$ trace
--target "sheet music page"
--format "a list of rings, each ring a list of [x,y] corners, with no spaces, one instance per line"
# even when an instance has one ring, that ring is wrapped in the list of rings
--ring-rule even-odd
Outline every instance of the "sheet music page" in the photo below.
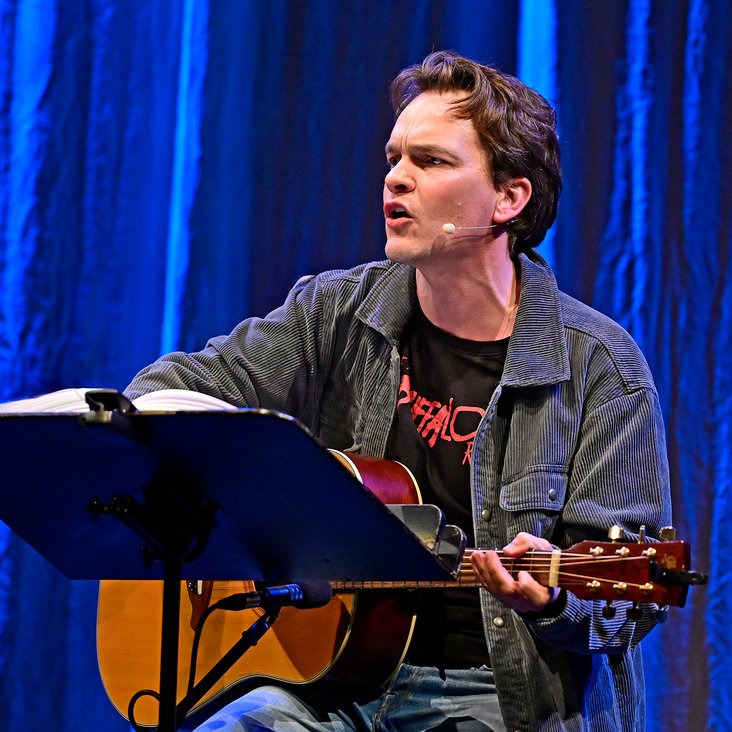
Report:
[[[200,392],[178,389],[168,389],[148,393],[136,399],[133,403],[138,410],[149,412],[212,411],[234,411],[238,408],[215,397]],[[99,387],[87,387],[85,388],[68,388],[29,398],[12,401],[0,404],[0,414],[67,413],[83,413],[89,411],[89,407],[85,400],[85,393]]]

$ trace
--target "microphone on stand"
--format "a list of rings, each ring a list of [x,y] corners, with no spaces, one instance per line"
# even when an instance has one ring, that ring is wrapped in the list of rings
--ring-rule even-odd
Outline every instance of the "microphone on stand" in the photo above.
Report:
[[[452,235],[459,231],[484,230],[508,226],[514,223],[516,220],[515,218],[503,223],[497,223],[489,225],[468,227],[462,226],[457,226],[452,223],[445,223],[442,227],[442,229],[445,234]]]
[[[309,581],[278,586],[266,587],[257,592],[243,593],[236,593],[221,599],[214,604],[217,609],[230,610],[242,610],[261,607],[267,610],[272,610],[287,606],[303,609],[321,607],[327,604],[332,596],[332,588],[329,581]]]

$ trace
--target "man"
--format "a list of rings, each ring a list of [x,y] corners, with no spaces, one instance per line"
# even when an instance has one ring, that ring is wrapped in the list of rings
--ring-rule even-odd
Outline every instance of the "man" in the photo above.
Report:
[[[426,500],[441,505],[451,523],[460,524],[476,547],[504,547],[505,555],[518,556],[533,548],[568,547],[585,538],[601,539],[617,523],[631,540],[644,524],[651,537],[669,522],[670,502],[663,427],[656,391],[644,359],[629,336],[614,322],[558,291],[552,273],[533,250],[554,220],[561,182],[554,112],[545,100],[514,78],[445,51],[399,74],[391,89],[397,119],[388,143],[384,199],[388,260],[299,281],[283,305],[263,319],[246,319],[227,337],[214,338],[200,354],[170,354],[141,372],[127,390],[129,397],[164,387],[202,390],[238,405],[278,409],[295,415],[328,446],[402,460],[416,474]],[[639,642],[655,623],[651,607],[638,619],[620,602],[613,617],[600,604],[546,588],[524,571],[514,580],[493,551],[477,551],[471,559],[484,590],[426,592],[408,657],[388,686],[364,702],[264,687],[241,698],[200,729],[567,730],[640,730],[644,728],[643,676]]]

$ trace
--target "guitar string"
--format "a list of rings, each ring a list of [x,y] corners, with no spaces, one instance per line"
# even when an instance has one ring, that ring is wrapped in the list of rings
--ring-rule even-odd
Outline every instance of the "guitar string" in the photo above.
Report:
[[[369,589],[396,589],[443,588],[468,585],[472,586],[481,585],[472,567],[469,555],[478,550],[473,549],[465,551],[458,576],[452,580],[440,581],[418,580],[414,581],[392,580],[332,581],[332,586],[336,589],[348,590]],[[574,565],[594,565],[612,562],[622,564],[632,561],[648,559],[644,556],[627,556],[609,555],[593,557],[564,553],[560,558],[559,576],[567,582],[572,581],[578,586],[594,580],[606,584],[625,583],[626,587],[641,588],[643,584],[630,582],[622,578],[618,579],[598,577],[593,575],[570,574],[569,570]],[[537,551],[530,556],[516,557],[508,557],[498,551],[506,569],[513,574],[522,571],[544,572],[551,565],[553,558],[550,552]],[[217,591],[226,591],[242,585],[245,581],[216,581]]]
[[[549,552],[544,555],[536,555],[528,557],[509,557],[503,556],[503,563],[507,570],[514,572],[536,570],[542,571],[551,566],[553,560]],[[587,558],[581,555],[577,556],[564,556],[560,556],[560,572],[575,565],[593,565],[612,562],[620,564],[648,559],[642,556],[603,556]],[[457,580],[463,575],[475,575],[470,560],[463,558]],[[248,581],[239,580],[235,581],[219,581],[215,583],[218,589],[226,589],[243,584]],[[348,584],[360,584],[364,585],[383,581],[373,580],[348,582]],[[343,581],[333,581],[332,584],[336,585],[343,584]],[[397,583],[410,581],[392,581]]]
[[[339,582],[333,583],[335,589],[345,590],[394,589],[436,589],[463,586],[480,586],[480,581],[475,577],[467,577],[463,579],[449,581],[415,581],[411,582],[397,581],[369,581]],[[608,586],[617,585],[623,585],[628,589],[642,590],[646,583],[631,582],[623,578],[599,578],[593,575],[572,574],[560,571],[558,575],[559,579],[558,586],[567,587],[584,587],[593,582]]]

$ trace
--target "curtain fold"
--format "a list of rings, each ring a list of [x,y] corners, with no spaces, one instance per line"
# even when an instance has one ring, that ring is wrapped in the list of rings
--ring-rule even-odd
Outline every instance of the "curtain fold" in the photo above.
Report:
[[[558,112],[565,181],[558,219],[542,249],[553,264],[561,288],[618,320],[641,345],[656,380],[666,421],[675,520],[680,538],[690,541],[695,567],[710,573],[710,585],[690,591],[689,601],[644,641],[650,731],[724,730],[732,717],[732,642],[724,628],[732,600],[724,549],[732,514],[730,450],[732,371],[730,244],[732,237],[732,100],[731,5],[725,0],[626,0],[604,4],[579,0],[452,0],[373,2],[194,0],[0,0],[0,400],[71,386],[125,386],[134,372],[166,350],[203,348],[208,337],[229,331],[244,315],[263,314],[280,303],[290,285],[301,275],[383,257],[383,147],[392,125],[387,86],[397,72],[435,49],[450,48],[518,75],[552,100]],[[95,584],[66,580],[5,527],[0,526],[0,705],[8,729],[128,729],[104,696],[94,657]]]
[[[207,4],[185,0],[183,7],[182,33],[176,108],[174,155],[170,187],[171,194],[167,248],[165,289],[161,343],[161,352],[175,351],[180,341],[181,315],[184,310],[190,261],[190,234],[191,210],[199,183],[199,168],[202,154],[200,140],[203,117],[203,88],[208,52]]]

